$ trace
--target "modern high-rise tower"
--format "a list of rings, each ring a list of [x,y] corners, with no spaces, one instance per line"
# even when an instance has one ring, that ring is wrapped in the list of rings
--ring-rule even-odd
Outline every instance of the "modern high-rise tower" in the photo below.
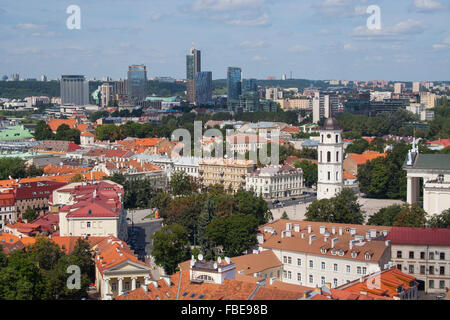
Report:
[[[212,102],[212,94],[213,90],[212,85],[212,72],[208,71],[203,72],[197,72],[195,80],[195,106],[206,105]]]
[[[239,97],[242,93],[242,72],[241,68],[235,67],[228,67],[227,76],[227,87],[228,107],[229,111],[233,111],[233,107],[239,103]]]
[[[324,125],[320,129],[320,142],[318,148],[318,172],[317,195],[317,200],[328,199],[335,197],[344,188],[343,179],[343,168],[344,146],[342,138],[342,130],[339,126],[337,120],[333,117],[326,119]]]
[[[194,48],[191,48],[190,54],[186,55],[186,68],[187,90],[187,100],[190,104],[194,104],[196,100],[195,99],[195,81],[197,73],[201,71],[201,51]]]
[[[130,65],[128,71],[128,96],[130,101],[141,102],[146,98],[147,94],[147,71],[145,65]]]
[[[60,85],[61,103],[62,105],[71,104],[79,105],[81,106],[89,104],[89,88],[88,83],[83,75],[62,75],[61,78]]]

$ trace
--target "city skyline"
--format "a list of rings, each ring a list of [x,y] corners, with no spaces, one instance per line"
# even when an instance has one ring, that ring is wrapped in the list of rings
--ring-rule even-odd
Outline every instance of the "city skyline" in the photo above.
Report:
[[[69,30],[66,26],[68,1],[52,1],[51,7],[30,1],[2,4],[0,8],[0,38],[4,45],[0,50],[0,73],[8,75],[15,73],[27,78],[38,78],[43,74],[54,79],[63,74],[84,74],[88,78],[126,78],[126,67],[132,64],[147,65],[149,78],[156,76],[170,76],[181,79],[185,78],[185,57],[194,40],[195,47],[203,52],[202,63],[206,70],[212,71],[214,79],[225,79],[228,65],[242,67],[244,78],[264,79],[270,76],[280,79],[283,73],[297,79],[325,80],[330,79],[365,80],[378,79],[401,81],[449,81],[446,71],[450,66],[450,35],[446,26],[450,8],[447,0],[426,0],[377,1],[381,11],[381,30],[370,31],[367,27],[367,7],[373,4],[363,0],[337,0],[305,1],[283,0],[281,4],[268,0],[233,0],[159,1],[126,0],[109,2],[99,1],[92,3],[83,0],[76,4],[81,8],[81,30]]]

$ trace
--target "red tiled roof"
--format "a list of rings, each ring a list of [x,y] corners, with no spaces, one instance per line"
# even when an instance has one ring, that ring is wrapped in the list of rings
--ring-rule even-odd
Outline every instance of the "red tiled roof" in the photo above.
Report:
[[[48,123],[49,126],[52,131],[57,131],[58,127],[62,125],[62,124],[66,124],[67,125],[72,129],[74,128],[77,121],[76,120],[62,119],[51,119]]]
[[[102,205],[96,202],[89,204],[69,213],[66,217],[69,218],[90,217],[118,217],[118,214],[114,212]]]
[[[15,197],[16,201],[19,200],[39,198],[46,198],[48,199],[52,192],[57,189],[67,184],[66,183],[53,181],[44,181],[42,182],[33,182],[25,183],[15,188]]]
[[[377,158],[381,157],[385,157],[388,155],[384,153],[380,153],[373,151],[366,151],[362,154],[356,154],[352,153],[347,156],[350,157],[355,161],[357,165],[361,165],[365,164],[369,161],[371,161]]]
[[[443,145],[444,148],[450,147],[450,138],[448,139],[441,139],[429,142],[427,142],[427,144],[434,145]]]
[[[422,245],[449,246],[450,246],[450,228],[446,229],[438,228],[421,228],[399,227],[393,227],[385,240],[390,240],[392,244]]]

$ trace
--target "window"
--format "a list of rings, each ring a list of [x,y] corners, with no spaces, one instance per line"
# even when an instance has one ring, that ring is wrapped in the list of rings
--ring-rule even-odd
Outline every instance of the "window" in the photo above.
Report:
[[[409,265],[409,273],[412,273],[410,274],[414,273],[414,265]]]
[[[313,275],[309,275],[309,283],[313,283]]]
[[[116,283],[112,283],[111,285],[111,289],[112,291],[116,291],[117,290],[117,286]]]
[[[425,266],[420,266],[420,274],[425,274]]]
[[[299,258],[298,257],[297,262],[298,266],[301,266],[301,259]]]
[[[397,258],[402,258],[402,251],[397,251]]]
[[[429,252],[429,260],[434,260],[434,252]]]
[[[441,280],[440,282],[439,280],[439,287],[440,289],[444,289],[445,287],[445,281]]]
[[[324,285],[325,283],[325,278],[323,275],[321,278],[321,284]]]
[[[434,266],[430,266],[429,269],[429,273],[430,275],[434,275]]]
[[[311,268],[315,267],[314,266],[313,260],[309,260],[309,267]]]
[[[334,264],[334,271],[338,271],[338,264]]]
[[[331,172],[328,171],[328,180],[331,180]]]
[[[424,260],[425,258],[425,252],[420,252],[420,259]]]
[[[336,155],[336,162],[339,162],[340,161],[339,157],[339,153],[337,150]]]
[[[292,272],[290,271],[288,271],[288,279],[291,279],[292,277]]]
[[[346,268],[346,272],[349,273],[351,272],[351,268],[350,265],[347,265]]]
[[[285,270],[283,270],[283,278],[285,278],[286,280],[287,276],[287,271]]]
[[[361,268],[359,265],[357,268],[357,274],[361,274]]]
[[[365,267],[363,267],[363,273],[364,275],[367,274],[367,268]]]
[[[445,273],[445,268],[446,267],[442,266],[440,268],[440,275],[444,275]]]
[[[410,251],[409,253],[409,257],[410,259],[414,259],[414,251]]]
[[[91,226],[91,222],[87,222],[87,228],[90,228]]]
[[[301,279],[301,273],[297,273],[297,279],[300,283]]]
[[[284,256],[283,259],[283,261],[286,265],[287,261],[287,256]]]
[[[333,280],[333,284],[335,288],[336,287],[338,286],[338,281],[335,277]]]
[[[327,152],[327,162],[331,162],[331,152]]]
[[[429,288],[434,288],[434,280],[429,280]]]
[[[321,262],[321,269],[325,269],[326,267],[325,262]]]
[[[441,252],[440,255],[440,260],[445,260],[445,252]]]
[[[339,141],[339,136],[337,135],[335,136],[336,140],[336,143],[340,142]]]
[[[288,264],[292,264],[292,258],[290,257],[288,257]]]
[[[130,283],[129,282],[125,282],[124,289],[125,287],[125,291],[129,291],[130,289]]]

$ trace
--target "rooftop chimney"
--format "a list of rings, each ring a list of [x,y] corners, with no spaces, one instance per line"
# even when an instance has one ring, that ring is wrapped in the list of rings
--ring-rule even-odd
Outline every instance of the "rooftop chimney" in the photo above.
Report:
[[[308,225],[308,233],[311,233],[312,231],[312,226],[310,225]]]
[[[390,246],[390,240],[386,240],[385,243],[386,247]]]
[[[331,240],[331,245],[333,249],[338,241],[338,238],[334,238]]]

